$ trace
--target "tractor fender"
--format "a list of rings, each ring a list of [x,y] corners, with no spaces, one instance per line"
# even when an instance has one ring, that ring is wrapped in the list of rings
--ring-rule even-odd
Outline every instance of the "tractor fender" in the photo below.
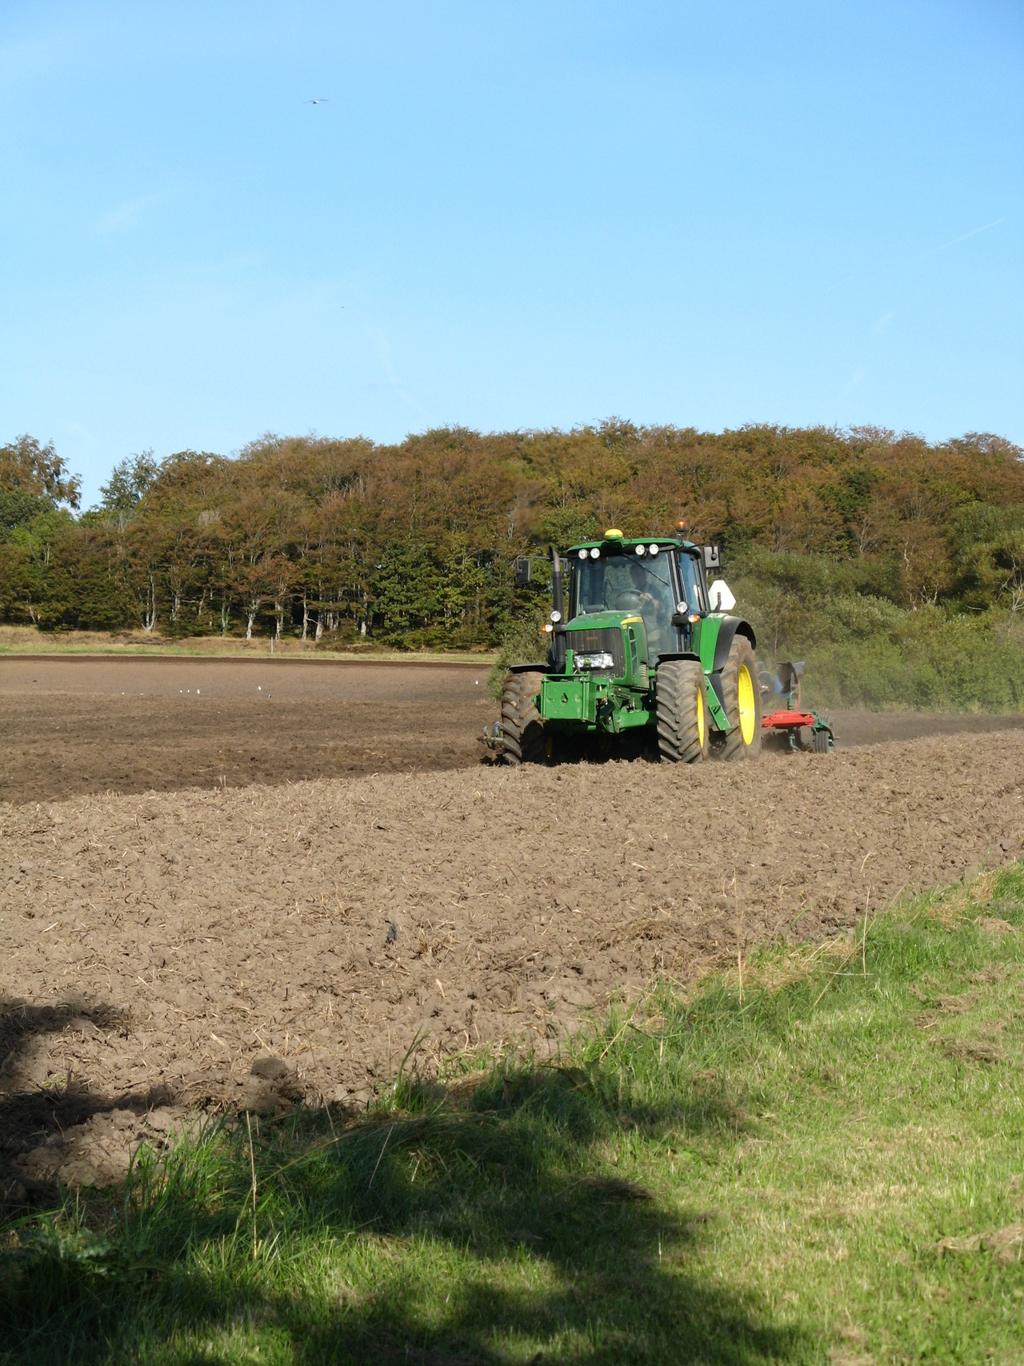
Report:
[[[721,673],[731,650],[736,634],[744,636],[749,640],[752,648],[756,647],[755,633],[749,623],[737,617],[727,617],[722,620],[715,645],[714,661],[710,676],[711,682],[717,696],[724,708],[725,702],[721,681]]]
[[[549,673],[550,667],[547,662],[535,662],[537,663],[516,664],[509,666],[507,672],[511,674],[518,674],[530,672]]]
[[[658,657],[659,666],[663,662],[680,661],[691,661],[700,662],[699,655],[693,652],[661,652]]]

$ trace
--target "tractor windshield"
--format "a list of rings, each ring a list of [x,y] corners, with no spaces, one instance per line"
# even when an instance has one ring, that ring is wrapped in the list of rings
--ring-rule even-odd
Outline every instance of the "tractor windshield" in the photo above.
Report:
[[[671,619],[675,606],[668,553],[638,555],[626,551],[622,553],[573,561],[572,615],[608,610],[635,612],[643,617],[652,657],[673,648]]]

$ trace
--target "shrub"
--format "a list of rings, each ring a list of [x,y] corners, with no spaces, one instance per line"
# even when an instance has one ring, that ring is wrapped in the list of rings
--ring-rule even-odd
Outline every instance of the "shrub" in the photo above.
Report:
[[[506,634],[501,642],[497,656],[488,676],[488,691],[495,699],[500,699],[505,678],[511,665],[545,660],[548,652],[547,639],[541,634],[535,621],[520,623]]]

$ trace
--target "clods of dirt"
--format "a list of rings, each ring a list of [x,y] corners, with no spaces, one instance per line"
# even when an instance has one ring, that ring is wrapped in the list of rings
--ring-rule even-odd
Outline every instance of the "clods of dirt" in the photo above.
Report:
[[[341,775],[471,769],[480,767],[479,735],[497,719],[498,707],[486,690],[489,664],[437,666],[294,660],[73,656],[40,658],[0,657],[0,800],[19,802],[51,801],[79,794],[277,785]],[[1024,715],[990,716],[936,713],[839,711],[830,713],[841,752],[860,745],[932,736],[992,733],[1024,734]],[[1006,774],[1004,796],[1020,795],[1024,777]],[[806,700],[813,706],[813,678],[806,679]]]
[[[279,1058],[271,1056],[256,1059],[251,1066],[249,1076],[242,1082],[234,1099],[238,1109],[265,1116],[283,1113],[304,1098],[303,1088],[293,1068]]]
[[[939,1255],[973,1253],[984,1250],[993,1254],[996,1259],[1004,1263],[1016,1263],[1024,1260],[1024,1223],[1016,1223],[996,1230],[957,1237],[948,1237],[941,1240],[934,1246]]]
[[[105,1186],[113,1184],[126,1176],[140,1146],[145,1143],[155,1151],[161,1151],[173,1137],[194,1128],[196,1122],[174,1107],[161,1107],[140,1115],[129,1109],[117,1108],[96,1114],[81,1124],[49,1135],[42,1143],[30,1148],[17,1159],[15,1166],[27,1189],[37,1186]]]
[[[986,1064],[995,1064],[1007,1061],[1006,1051],[997,1044],[984,1040],[944,1039],[939,1042],[943,1052],[950,1058],[956,1061]]]
[[[328,776],[476,767],[478,761],[477,736],[496,711],[485,687],[488,665],[444,667],[292,661],[134,658],[66,658],[38,660],[0,657],[0,800],[27,802],[53,800],[76,794],[280,785]]]
[[[0,806],[0,1120],[0,1167],[41,1148],[37,1171],[110,1171],[130,1111],[139,1136],[151,1133],[150,1113],[165,1105],[183,1113],[213,1106],[271,1114],[297,1099],[358,1106],[404,1064],[429,1072],[445,1053],[513,1040],[547,1054],[565,1032],[616,995],[633,995],[660,974],[684,982],[763,943],[828,936],[902,893],[958,880],[971,866],[998,867],[1022,852],[1024,839],[1024,732],[912,741],[815,756],[683,769],[641,764],[383,774],[273,786],[104,796]],[[83,1156],[81,1134],[67,1147],[67,1132],[84,1125],[95,1135],[95,1155]],[[48,1141],[64,1129],[59,1159]]]

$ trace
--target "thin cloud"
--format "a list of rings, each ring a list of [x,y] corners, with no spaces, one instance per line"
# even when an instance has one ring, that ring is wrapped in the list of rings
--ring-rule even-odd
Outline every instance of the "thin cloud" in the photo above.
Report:
[[[904,265],[922,264],[938,254],[999,226],[1007,220],[1002,216],[990,222],[980,225],[926,250],[919,250],[919,255],[904,254],[881,258],[881,263],[888,268]],[[848,271],[834,279],[822,290],[821,297],[827,297],[855,281],[864,282],[879,273],[879,264],[877,260],[873,265],[857,271]],[[895,316],[895,312],[890,310],[882,314],[874,326],[875,331],[884,331]]]
[[[931,249],[931,254],[934,254],[966,241],[978,235],[1000,226],[1005,220],[1003,216],[988,223],[981,225],[948,240]]]
[[[423,421],[429,426],[438,424],[412,389],[402,381],[395,368],[390,338],[381,326],[371,326],[366,329],[367,335],[376,354],[383,378],[383,387],[392,392],[398,397]]]
[[[128,200],[113,206],[97,218],[93,225],[93,234],[103,237],[134,231],[139,228],[154,209],[167,202],[173,196],[170,190],[162,190]]]
[[[367,330],[378,359],[385,383],[391,387],[398,388],[402,387],[394,365],[393,356],[390,340],[384,329],[378,326],[372,326]]]

